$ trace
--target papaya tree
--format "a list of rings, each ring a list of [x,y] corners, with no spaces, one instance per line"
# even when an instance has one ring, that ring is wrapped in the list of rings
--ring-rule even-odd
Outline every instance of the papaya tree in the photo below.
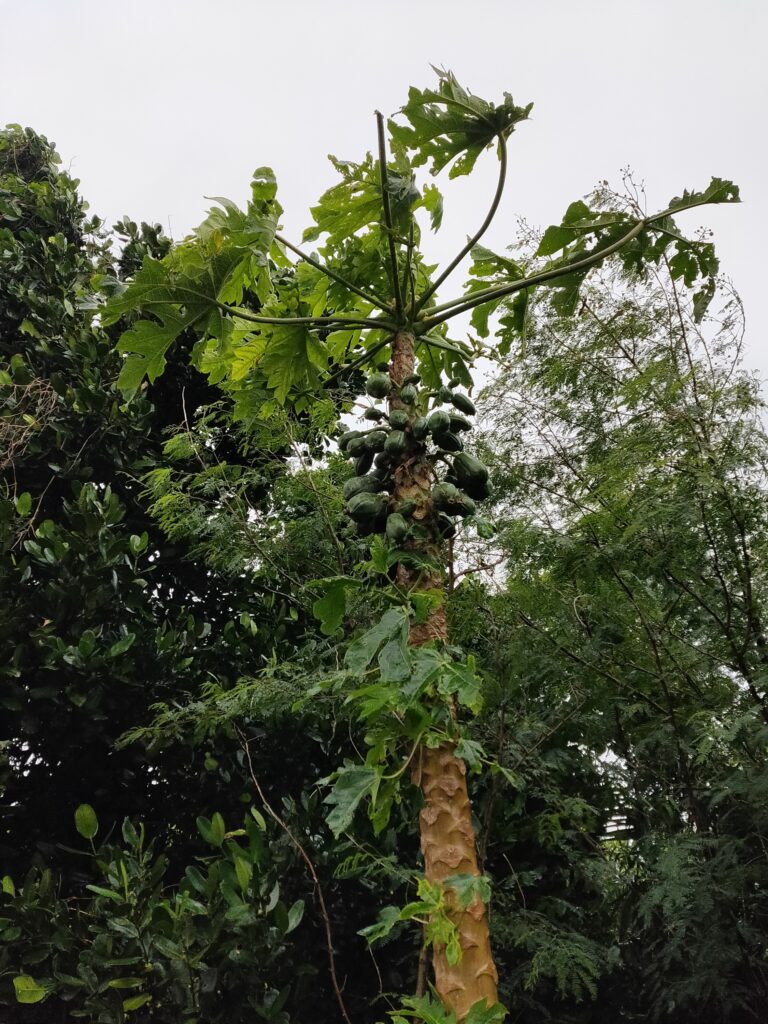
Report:
[[[424,867],[416,901],[403,908],[387,907],[365,935],[374,942],[403,919],[419,922],[432,955],[434,1001],[421,976],[416,993],[392,1014],[396,1024],[412,1019],[490,1024],[503,1018],[488,925],[489,882],[479,872],[466,770],[488,763],[477,743],[465,737],[465,723],[481,706],[480,684],[472,660],[451,644],[446,622],[444,573],[447,546],[458,529],[486,529],[476,505],[488,496],[488,471],[464,449],[472,414],[473,365],[480,355],[502,358],[525,332],[527,302],[536,289],[548,289],[559,315],[577,310],[582,286],[592,269],[608,261],[618,274],[639,275],[663,261],[695,291],[699,316],[713,293],[717,262],[711,242],[682,236],[674,217],[703,204],[738,201],[738,187],[717,177],[701,192],[685,192],[654,215],[607,198],[570,204],[561,222],[546,229],[534,254],[523,263],[478,244],[500,208],[507,172],[509,138],[532,110],[506,94],[500,104],[489,103],[461,87],[451,72],[439,71],[435,89],[411,89],[406,105],[388,122],[376,112],[376,147],[358,163],[331,159],[340,179],[315,205],[302,247],[281,236],[276,179],[265,166],[255,171],[246,208],[222,199],[199,227],[162,259],[147,258],[131,281],[101,311],[104,325],[130,315],[134,323],[118,342],[125,359],[118,383],[129,399],[163,373],[169,350],[183,333],[196,336],[193,365],[232,396],[236,417],[307,419],[354,462],[355,474],[344,487],[348,514],[370,541],[370,558],[355,576],[325,579],[315,609],[325,633],[347,643],[342,667],[318,685],[343,694],[365,727],[365,763],[347,763],[333,775],[327,823],[337,835],[349,830],[359,807],[365,803],[375,832],[383,830],[408,778],[422,793],[418,824]],[[443,199],[435,183],[417,184],[418,168],[453,178],[470,173],[485,150],[494,150],[499,164],[498,184],[486,217],[442,270],[428,264],[419,249],[425,219],[436,232],[443,216]],[[346,596],[363,588],[381,610],[372,627],[352,639],[342,636]],[[490,315],[502,326],[492,343],[451,336],[449,324],[467,313],[479,336],[487,338]],[[443,299],[442,289],[469,256],[471,281],[453,297]]]

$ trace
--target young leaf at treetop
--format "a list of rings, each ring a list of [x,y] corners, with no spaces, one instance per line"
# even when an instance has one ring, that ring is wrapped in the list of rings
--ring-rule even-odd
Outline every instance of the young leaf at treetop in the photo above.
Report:
[[[430,171],[434,176],[455,159],[448,176],[454,178],[471,172],[480,153],[500,137],[508,137],[519,122],[528,118],[533,104],[518,108],[506,92],[503,104],[495,106],[461,87],[452,72],[434,68],[439,79],[438,91],[410,88],[408,101],[399,112],[410,122],[410,127],[400,125],[395,121],[390,121],[390,132],[395,143],[414,153],[413,166],[419,166],[431,161]]]

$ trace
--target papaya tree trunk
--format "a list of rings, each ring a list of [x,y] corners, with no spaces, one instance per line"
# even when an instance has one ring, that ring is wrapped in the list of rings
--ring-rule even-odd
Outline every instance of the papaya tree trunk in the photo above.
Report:
[[[455,755],[453,743],[445,743],[436,748],[422,747],[415,761],[412,781],[421,788],[424,801],[419,820],[421,845],[427,881],[436,886],[456,874],[479,876],[476,848],[476,838],[466,780],[466,765]],[[448,911],[458,931],[462,955],[458,963],[449,965],[444,948],[435,946],[432,959],[435,988],[445,1007],[463,1022],[472,1005],[484,1000],[489,1004],[497,1003],[497,972],[492,956],[486,906],[477,896],[467,909]],[[416,499],[418,505],[413,517],[425,525],[435,524],[430,496],[435,472],[427,459],[410,456],[394,469],[396,500]],[[414,371],[414,336],[401,330],[393,341],[390,373],[394,384],[398,386]],[[408,642],[414,646],[448,639],[445,605],[441,603],[423,622],[412,625]],[[445,590],[442,575],[421,576],[402,565],[397,568],[401,586]],[[420,544],[432,555],[440,555],[441,541],[437,528],[432,525],[432,540]],[[403,408],[394,392],[390,402],[391,409]],[[452,903],[449,890],[446,902]]]

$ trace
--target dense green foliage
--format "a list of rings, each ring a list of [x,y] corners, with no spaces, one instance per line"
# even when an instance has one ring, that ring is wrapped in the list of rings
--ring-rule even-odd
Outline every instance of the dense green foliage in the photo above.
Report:
[[[727,181],[676,199],[655,219],[603,189],[517,252],[499,257],[473,241],[471,279],[461,299],[437,307],[434,280],[418,253],[418,210],[439,227],[443,202],[434,185],[415,188],[414,166],[465,174],[494,139],[504,167],[506,139],[531,108],[484,104],[442,74],[437,92],[414,90],[391,134],[392,162],[336,163],[342,182],[323,196],[307,234],[340,281],[307,260],[288,264],[272,172],[258,170],[246,211],[225,203],[186,241],[173,247],[158,228],[125,220],[108,233],[86,210],[46,140],[13,126],[0,135],[0,446],[5,490],[0,495],[0,641],[2,645],[0,995],[5,1020],[169,1022],[339,1020],[336,982],[352,1022],[450,1019],[436,1001],[416,994],[420,941],[456,945],[441,891],[420,879],[414,826],[420,796],[407,779],[417,746],[450,739],[469,767],[483,876],[455,880],[460,900],[489,899],[501,997],[517,1022],[762,1020],[768,1007],[765,636],[766,448],[758,386],[740,367],[741,307],[722,283],[710,240],[685,241],[671,216],[703,202],[738,198]],[[398,592],[394,566],[434,567],[414,546],[413,507],[386,505],[387,454],[428,450],[447,471],[431,492],[444,523],[451,647],[407,648],[408,622],[424,620],[440,595]],[[380,369],[401,315],[416,334],[420,375],[399,388],[403,422],[376,404],[392,387]],[[485,350],[502,357],[478,406],[481,432],[469,433],[471,361]],[[445,320],[471,310],[478,342],[449,340]],[[498,1006],[472,1010],[469,1024],[498,1024]],[[382,223],[380,173],[387,174],[391,224]],[[350,421],[367,386],[367,423]],[[586,273],[616,249],[598,279]],[[397,304],[380,301],[397,281]]]

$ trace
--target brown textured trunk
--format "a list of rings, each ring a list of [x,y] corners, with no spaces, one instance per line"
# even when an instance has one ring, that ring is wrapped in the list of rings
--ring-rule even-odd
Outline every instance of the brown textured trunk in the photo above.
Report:
[[[476,851],[476,839],[466,781],[466,769],[463,761],[455,756],[453,745],[446,743],[435,749],[423,747],[416,762],[412,779],[423,791],[424,805],[420,813],[420,833],[426,880],[435,885],[456,874],[479,875]],[[449,965],[442,947],[433,950],[434,987],[445,1007],[463,1021],[472,1005],[482,1000],[490,1004],[497,1002],[497,974],[491,951],[486,905],[477,898],[465,911],[456,910],[451,916],[458,930],[462,956],[456,965]],[[428,498],[433,480],[433,469],[426,460],[407,459],[395,471],[395,498],[416,498],[420,503],[414,517],[425,519],[432,515]],[[410,333],[400,331],[392,344],[391,378],[398,385],[414,371],[414,339]],[[419,646],[431,640],[447,641],[446,609],[441,605],[423,623],[412,626],[409,643]],[[405,586],[419,586],[425,589],[444,588],[441,577],[419,578],[401,565],[398,569],[399,582]],[[394,397],[390,403],[393,408],[403,407]],[[439,548],[438,537],[433,544]]]

